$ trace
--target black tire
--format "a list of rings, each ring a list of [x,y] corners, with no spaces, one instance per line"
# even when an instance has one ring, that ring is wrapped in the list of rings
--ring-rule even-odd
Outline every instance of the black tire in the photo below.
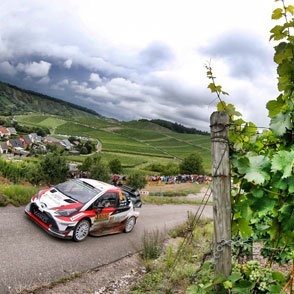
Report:
[[[79,221],[74,230],[73,236],[73,240],[77,242],[80,242],[85,240],[89,233],[90,228],[90,224],[88,220],[84,219],[81,219],[83,220]]]
[[[131,217],[127,220],[126,225],[124,231],[126,233],[130,233],[133,229],[136,223],[136,218],[133,216]]]

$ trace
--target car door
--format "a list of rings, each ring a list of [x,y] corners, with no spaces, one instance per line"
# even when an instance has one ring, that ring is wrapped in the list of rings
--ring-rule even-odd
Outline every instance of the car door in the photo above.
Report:
[[[130,206],[131,201],[129,198],[127,193],[125,193],[119,192],[118,194],[117,192],[118,198],[118,204],[115,210],[112,214],[112,217],[111,215],[113,225],[111,229],[111,232],[120,232],[124,230],[126,222],[130,214],[131,208],[131,204]]]
[[[92,207],[95,211],[96,215],[94,219],[94,222],[90,230],[91,234],[96,236],[110,233],[110,229],[113,227],[114,223],[114,219],[112,215],[115,211],[118,205],[118,194],[114,192],[108,192],[98,198],[93,204],[93,207]]]

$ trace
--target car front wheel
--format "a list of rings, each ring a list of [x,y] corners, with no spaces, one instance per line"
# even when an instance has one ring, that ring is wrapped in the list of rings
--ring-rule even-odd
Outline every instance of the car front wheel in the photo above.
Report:
[[[127,233],[131,232],[132,231],[134,227],[136,222],[136,218],[132,216],[133,217],[130,217],[127,221],[126,226],[124,231]]]
[[[74,241],[79,242],[85,240],[85,239],[88,235],[90,227],[90,226],[89,222],[85,219],[83,219],[77,224],[74,230],[73,239]]]

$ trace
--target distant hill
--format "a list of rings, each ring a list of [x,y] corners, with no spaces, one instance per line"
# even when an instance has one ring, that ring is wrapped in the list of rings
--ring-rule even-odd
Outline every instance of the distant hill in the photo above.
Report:
[[[10,115],[27,113],[29,112],[50,114],[66,116],[97,116],[101,117],[102,116],[92,110],[63,100],[38,93],[33,91],[22,89],[12,85],[6,83],[0,82],[0,115]]]
[[[182,125],[175,122],[175,123],[169,121],[158,119],[153,119],[149,121],[155,124],[159,125],[163,127],[171,130],[178,133],[189,134],[207,135],[208,137],[210,134],[208,132],[199,130],[194,128],[188,128]],[[143,121],[141,122],[148,121],[149,120],[143,119],[139,121]]]

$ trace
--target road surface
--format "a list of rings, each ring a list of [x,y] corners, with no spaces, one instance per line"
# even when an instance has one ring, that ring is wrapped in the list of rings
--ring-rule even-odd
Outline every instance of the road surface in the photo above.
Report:
[[[88,237],[84,242],[78,243],[68,240],[63,240],[52,237],[42,230],[29,219],[24,213],[24,207],[11,207],[0,208],[0,294],[15,293],[19,290],[61,278],[73,272],[79,272],[88,270],[115,260],[139,249],[142,241],[142,236],[145,229],[149,232],[158,229],[163,231],[176,225],[184,222],[187,218],[187,211],[197,212],[197,206],[191,205],[156,205],[146,204],[139,210],[140,216],[134,230],[128,234],[123,233],[114,235],[99,237]],[[203,216],[212,218],[212,206],[207,206],[204,211]]]

